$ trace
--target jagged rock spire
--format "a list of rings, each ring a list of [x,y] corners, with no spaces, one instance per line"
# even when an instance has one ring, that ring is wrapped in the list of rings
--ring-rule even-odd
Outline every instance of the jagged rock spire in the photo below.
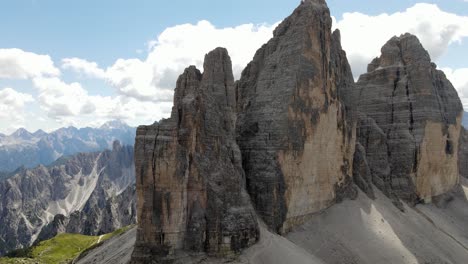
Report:
[[[348,97],[354,99],[346,101],[351,108],[368,116],[373,121],[360,122],[357,131],[358,139],[366,151],[367,162],[372,172],[372,183],[396,200],[400,198],[415,204],[420,200],[431,201],[432,197],[445,193],[458,183],[457,155],[461,124],[462,105],[455,89],[442,72],[431,62],[429,54],[423,47],[416,36],[407,33],[398,37],[391,38],[382,48],[382,55],[369,63],[368,72],[359,78],[356,89],[348,89]]]
[[[338,86],[353,82],[351,72],[344,53],[339,42],[339,33],[333,36],[331,32],[332,21],[325,1],[303,1],[299,7],[275,29],[273,38],[257,52],[253,60],[243,72],[237,88],[238,102],[237,139],[242,152],[247,180],[247,187],[258,213],[269,227],[280,232],[286,232],[306,219],[308,215],[324,209],[341,199],[341,189],[347,187],[348,177],[352,174],[350,165],[354,150],[352,127],[347,123],[344,109],[338,97]]]
[[[137,179],[138,207],[139,224],[136,244],[132,259],[134,263],[147,263],[152,259],[169,260],[178,258],[181,250],[207,253],[217,255],[230,254],[255,243],[259,234],[255,213],[245,190],[245,179],[242,167],[240,150],[235,141],[234,84],[231,61],[226,49],[218,48],[206,55],[203,74],[193,66],[187,68],[177,81],[171,118],[151,126],[138,127],[135,148],[135,162]]]

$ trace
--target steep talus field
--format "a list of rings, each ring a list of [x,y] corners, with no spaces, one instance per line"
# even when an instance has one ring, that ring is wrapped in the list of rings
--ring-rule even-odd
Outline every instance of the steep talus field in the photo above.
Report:
[[[320,264],[324,263],[335,264],[345,263],[356,264],[373,264],[377,263],[388,264],[399,263],[403,264],[426,263],[464,263],[468,257],[468,229],[466,223],[468,212],[468,181],[464,180],[461,189],[454,192],[451,199],[445,201],[438,206],[434,204],[419,205],[414,208],[405,206],[405,213],[393,205],[392,201],[377,189],[375,193],[376,199],[372,200],[360,191],[357,199],[345,201],[328,209],[323,212],[314,214],[305,224],[293,229],[285,238],[271,232],[261,223],[261,237],[258,243],[242,252],[240,256],[231,259],[229,263],[239,263],[260,264],[264,263],[275,264],[293,263],[302,264]],[[127,236],[109,240],[100,247],[93,250],[79,263],[126,263],[125,261],[119,262],[112,262],[118,259],[128,260],[133,250],[131,246],[135,240],[136,233],[134,228]],[[212,259],[206,258],[201,262],[195,257],[175,263],[219,263],[220,259]]]

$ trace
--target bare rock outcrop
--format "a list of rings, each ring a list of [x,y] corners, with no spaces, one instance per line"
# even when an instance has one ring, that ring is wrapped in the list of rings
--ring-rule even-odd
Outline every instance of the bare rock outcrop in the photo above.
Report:
[[[353,85],[352,74],[344,52],[341,48],[339,31],[332,34],[331,29],[332,21],[325,1],[303,1],[290,17],[286,18],[274,32],[274,37],[257,52],[253,60],[243,72],[237,87],[238,104],[237,139],[242,152],[244,169],[246,173],[248,190],[256,210],[269,227],[281,233],[303,222],[307,216],[333,205],[337,197],[337,190],[343,186],[352,175],[352,164],[355,142],[352,125],[347,123],[344,107],[338,97],[338,85]]]
[[[468,131],[463,127],[462,126],[459,143],[458,158],[459,173],[461,177],[468,178]]]
[[[33,169],[23,169],[4,179],[0,180],[0,223],[0,256],[12,250],[30,246],[34,242],[39,242],[64,232],[91,235],[98,235],[111,232],[119,228],[135,223],[135,168],[133,162],[133,146],[121,146],[119,142],[114,142],[113,149],[94,153],[81,153],[73,156],[61,158],[49,166],[39,166]]]
[[[251,245],[257,241],[259,234],[255,212],[245,189],[245,177],[241,161],[241,153],[235,139],[235,90],[230,57],[225,49],[219,48],[206,55],[203,74],[193,66],[187,68],[177,81],[171,117],[151,126],[140,126],[137,131],[135,150],[135,161],[137,182],[138,220],[137,240],[132,258],[132,263],[150,263],[151,259],[155,258],[161,261],[171,261],[178,258],[181,252],[206,252],[212,255],[229,255]]]
[[[255,243],[259,237],[257,213],[271,230],[283,234],[304,223],[313,215],[347,198],[356,199],[358,186],[372,199],[381,193],[374,186],[384,191],[402,211],[405,207],[401,199],[414,204],[423,200],[428,202],[451,190],[458,182],[458,159],[462,107],[456,91],[441,71],[437,70],[417,38],[409,34],[393,38],[382,48],[382,56],[372,62],[367,73],[355,85],[346,54],[342,49],[339,31],[331,32],[332,21],[325,0],[304,0],[295,11],[276,28],[272,39],[260,48],[244,70],[239,81],[234,83],[230,59],[225,49],[219,48],[206,55],[203,74],[191,65],[178,79],[170,118],[151,125],[138,127],[135,148],[138,224],[136,245],[132,257],[132,263],[183,263],[187,259],[203,258],[205,253],[214,256],[228,256]]]
[[[429,55],[416,37],[410,34],[391,38],[383,47],[381,56],[373,60],[368,67],[368,72],[360,77],[355,87],[349,87],[340,91],[346,103],[352,110],[365,115],[358,117],[357,134],[358,142],[364,147],[366,160],[372,176],[368,178],[368,171],[363,169],[354,177],[366,179],[390,196],[404,200],[413,204],[422,200],[430,202],[432,198],[449,191],[458,183],[458,152],[462,113],[462,106],[456,91],[442,71],[436,69],[436,65],[431,62]]]

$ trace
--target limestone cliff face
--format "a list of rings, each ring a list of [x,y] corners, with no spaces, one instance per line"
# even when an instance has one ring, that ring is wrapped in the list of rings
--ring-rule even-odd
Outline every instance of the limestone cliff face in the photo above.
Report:
[[[135,160],[137,183],[138,216],[139,224],[136,244],[132,259],[134,263],[148,263],[152,258],[165,259],[177,258],[178,250],[202,252],[218,255],[230,254],[255,243],[259,234],[255,213],[245,189],[245,178],[241,162],[241,154],[235,139],[235,93],[231,62],[226,50],[219,48],[206,55],[203,74],[192,66],[186,69],[177,82],[172,113],[170,118],[152,126],[142,126],[138,128],[135,149]]]
[[[468,178],[468,131],[463,127],[462,126],[461,133],[459,143],[458,160],[459,172],[460,176],[467,178]]]
[[[330,13],[325,1],[303,1],[290,17],[286,18],[274,32],[274,37],[257,52],[253,60],[243,72],[240,80],[237,84],[238,115],[237,126],[237,140],[242,152],[243,164],[247,179],[247,187],[253,203],[258,213],[270,228],[283,232],[300,223],[309,215],[333,205],[338,197],[337,190],[343,187],[352,174],[352,163],[355,143],[354,132],[350,124],[346,122],[345,110],[338,97],[338,86],[344,86],[353,84],[351,71],[345,55],[341,49],[339,32],[332,34]]]
[[[371,182],[388,194],[413,203],[421,199],[427,202],[433,197],[447,192],[458,183],[458,149],[461,127],[462,105],[454,88],[441,71],[437,70],[435,64],[431,63],[429,55],[414,35],[406,34],[399,37],[394,37],[386,43],[382,49],[382,55],[369,64],[367,73],[361,76],[355,87],[349,87],[339,92],[344,95],[346,105],[367,116],[359,120],[357,131],[359,144],[363,146],[371,174]],[[354,174],[357,178],[361,173]]]
[[[304,0],[296,10],[278,26],[272,39],[260,48],[243,72],[240,80],[234,84],[230,59],[225,49],[219,48],[206,55],[203,74],[194,67],[187,68],[177,81],[171,117],[156,124],[138,127],[135,148],[135,161],[137,184],[138,233],[131,263],[147,263],[151,261],[183,263],[181,256],[190,252],[204,252],[217,256],[230,254],[254,244],[259,236],[256,214],[272,229],[282,234],[302,223],[311,215],[327,208],[347,197],[353,198],[357,195],[356,184],[370,197],[375,198],[374,185],[393,198],[396,205],[402,205],[400,199],[415,203],[422,199],[427,201],[448,191],[458,183],[458,159],[462,107],[456,91],[442,72],[438,71],[415,36],[409,35],[392,38],[382,49],[382,56],[372,62],[367,73],[355,85],[345,52],[341,48],[339,31],[331,32],[330,12],[324,0]]]

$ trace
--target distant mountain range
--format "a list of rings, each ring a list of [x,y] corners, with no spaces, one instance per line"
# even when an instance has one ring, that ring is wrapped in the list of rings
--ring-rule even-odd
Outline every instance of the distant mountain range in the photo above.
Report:
[[[32,169],[19,170],[0,180],[0,256],[11,250],[29,246],[33,243],[51,238],[60,233],[78,233],[88,235],[99,235],[111,232],[119,228],[135,223],[136,219],[135,196],[135,170],[133,160],[133,146],[123,146],[116,140],[111,149],[101,152],[83,153],[61,158],[49,166],[40,165]]]
[[[464,111],[462,120],[462,124],[465,129],[468,128],[468,112]]]
[[[11,172],[21,167],[32,168],[40,164],[44,165],[48,165],[63,156],[71,155],[82,152],[92,152],[101,151],[107,148],[111,148],[114,140],[118,140],[124,145],[132,145],[133,147],[136,129],[121,121],[110,121],[97,128],[84,128],[78,129],[74,127],[61,128],[48,134],[42,130],[32,133],[23,128],[19,129],[10,135],[6,135],[0,134],[0,172]],[[0,173],[0,178],[5,177],[5,173]]]

